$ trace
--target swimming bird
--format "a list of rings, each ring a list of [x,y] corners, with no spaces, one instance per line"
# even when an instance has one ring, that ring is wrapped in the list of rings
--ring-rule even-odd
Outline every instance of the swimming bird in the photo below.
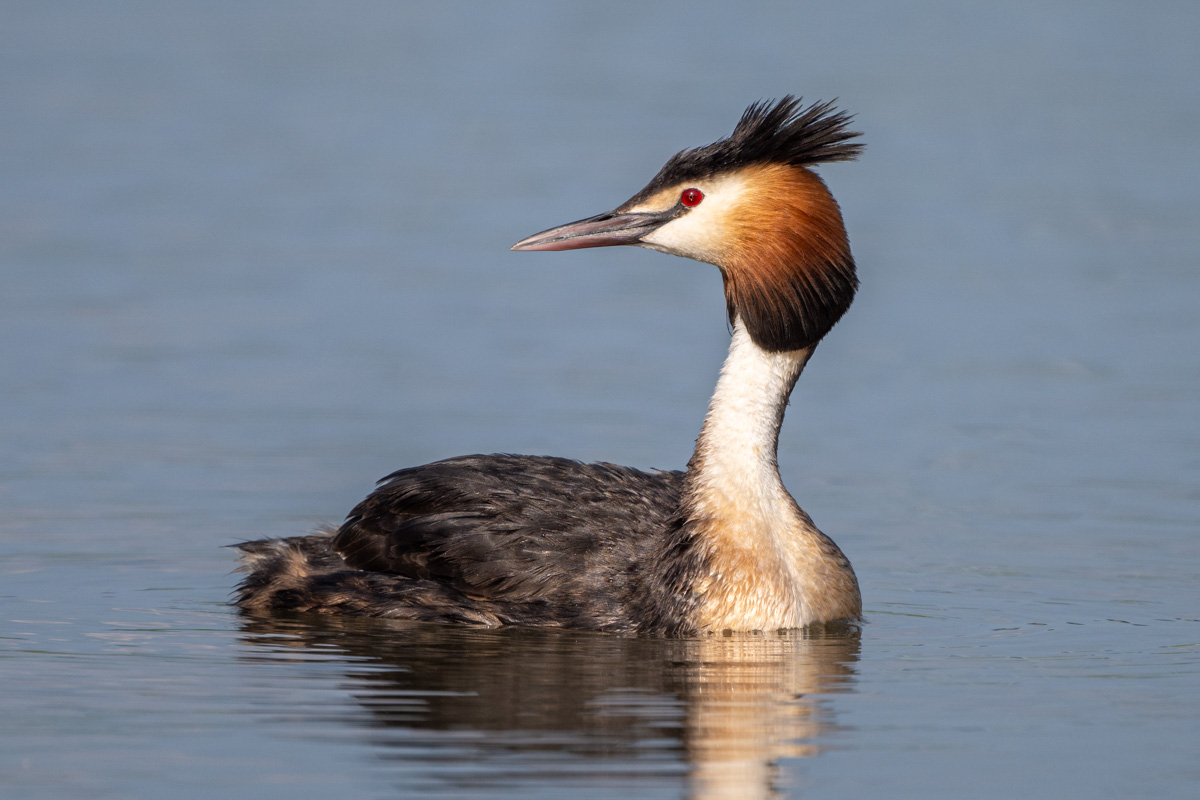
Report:
[[[790,393],[816,346],[848,309],[859,284],[840,209],[813,164],[856,159],[862,148],[846,114],[829,103],[805,104],[791,96],[749,105],[729,137],[672,156],[647,186],[614,210],[532,235],[511,247],[519,251],[552,251],[630,244],[713,264],[721,271],[732,342],[692,455],[684,471],[646,471],[605,463],[583,463],[563,458],[499,454],[464,456],[400,470],[383,479],[339,527],[297,537],[241,543],[244,577],[236,603],[247,612],[307,611],[489,626],[545,626],[665,636],[795,628],[860,618],[860,590],[850,562],[786,491],[777,468],[777,439]]]

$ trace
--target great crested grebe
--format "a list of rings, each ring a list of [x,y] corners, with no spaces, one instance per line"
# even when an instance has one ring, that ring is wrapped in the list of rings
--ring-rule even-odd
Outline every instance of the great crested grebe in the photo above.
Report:
[[[562,458],[512,455],[467,455],[394,472],[352,511],[341,527],[292,538],[241,543],[246,576],[238,588],[238,605],[251,612],[303,611],[496,626],[543,626],[662,635],[786,629],[861,617],[858,582],[847,558],[796,503],[782,484],[777,465],[778,435],[790,393],[814,348],[851,305],[858,282],[839,206],[810,165],[853,159],[862,151],[846,115],[825,102],[806,107],[789,95],[778,102],[751,104],[728,139],[674,155],[644,189],[613,211],[545,231],[518,242],[512,250],[562,250],[633,244],[714,264],[721,270],[733,339],[691,459],[683,472],[647,472],[606,463],[586,464]]]

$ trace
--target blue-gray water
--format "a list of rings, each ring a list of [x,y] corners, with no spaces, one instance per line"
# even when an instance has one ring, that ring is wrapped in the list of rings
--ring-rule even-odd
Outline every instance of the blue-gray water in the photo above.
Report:
[[[1192,797],[1200,783],[1200,10],[1196,3],[815,4],[519,4],[81,3],[7,2],[0,18],[0,789],[3,797],[656,797]],[[312,620],[244,621],[229,608],[233,541],[334,523],[390,469],[466,452],[521,451],[677,469],[687,460],[727,340],[719,278],[714,268],[631,248],[545,255],[507,252],[518,237],[612,207],[640,188],[670,153],[726,135],[747,103],[791,92],[842,100],[869,143],[863,160],[821,170],[843,207],[864,286],[853,309],[817,352],[795,395],[781,441],[781,469],[795,496],[856,564],[869,620],[858,638],[742,638],[671,642],[532,631],[478,631]]]

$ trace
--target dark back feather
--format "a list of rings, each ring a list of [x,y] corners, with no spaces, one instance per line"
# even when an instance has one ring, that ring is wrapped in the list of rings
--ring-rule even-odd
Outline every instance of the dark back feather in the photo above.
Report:
[[[494,455],[456,458],[395,472],[350,513],[332,543],[350,568],[441,582],[469,595],[499,602],[549,602],[568,608],[591,607],[591,613],[611,613],[629,599],[613,589],[631,585],[630,574],[652,560],[651,552],[660,549],[680,502],[682,472],[646,472],[610,464],[585,464],[564,458]],[[595,604],[612,605],[614,609],[595,609]]]

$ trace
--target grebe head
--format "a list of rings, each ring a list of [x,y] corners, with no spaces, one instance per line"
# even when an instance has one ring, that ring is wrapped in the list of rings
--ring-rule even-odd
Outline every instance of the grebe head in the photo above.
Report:
[[[729,138],[673,155],[644,189],[612,211],[544,231],[518,242],[512,250],[565,250],[617,245],[636,245],[713,264],[722,269],[729,319],[740,318],[755,343],[769,351],[795,350],[814,346],[837,322],[852,302],[858,281],[839,207],[821,179],[807,167],[817,163],[852,160],[861,152],[862,144],[850,141],[860,135],[846,129],[852,117],[836,110],[831,103],[816,103],[804,109],[801,99],[788,96],[777,102],[751,104]]]

